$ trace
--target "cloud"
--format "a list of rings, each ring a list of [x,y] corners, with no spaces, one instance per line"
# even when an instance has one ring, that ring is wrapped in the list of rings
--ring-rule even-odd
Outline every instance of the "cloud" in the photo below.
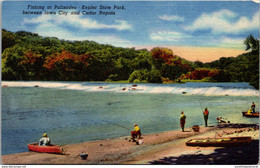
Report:
[[[184,38],[188,38],[189,36],[185,34],[179,32],[167,31],[162,31],[158,32],[155,32],[150,34],[150,39],[154,41],[167,41],[176,42],[182,40]]]
[[[37,33],[42,36],[49,37],[56,37],[60,39],[68,40],[73,41],[82,41],[86,40],[93,41],[97,42],[101,44],[108,44],[113,45],[119,47],[131,47],[135,46],[130,41],[122,39],[114,35],[92,35],[94,34],[88,35],[84,35],[82,34],[79,36],[75,34],[74,33],[54,25],[48,28],[51,28],[49,29],[38,29],[36,33]]]
[[[131,26],[127,21],[121,20],[115,20],[115,23],[113,24],[108,24],[100,23],[97,21],[87,18],[82,18],[79,16],[66,16],[58,15],[52,16],[42,15],[42,16],[35,18],[29,19],[25,18],[23,22],[23,25],[30,24],[41,24],[41,25],[53,23],[53,24],[62,25],[64,24],[84,29],[113,29],[121,31],[122,30],[128,30],[132,28],[132,24]]]
[[[184,17],[179,16],[175,15],[163,15],[158,17],[161,18],[159,19],[166,21],[183,22],[184,22]]]
[[[207,30],[211,30],[212,33],[217,34],[222,34],[220,33],[229,34],[235,34],[235,35],[245,31],[258,30],[259,26],[259,12],[256,12],[252,18],[248,18],[244,16],[238,17],[239,16],[235,13],[229,10],[221,10],[216,12],[210,13],[204,13],[198,18],[194,21],[192,25],[185,27],[184,29],[188,31]]]
[[[244,41],[246,39],[241,38],[237,38],[221,37],[223,38],[219,39],[218,44],[217,42],[216,46],[224,48],[232,48],[243,49],[245,48]]]
[[[23,24],[25,26],[31,26],[31,24],[35,24],[34,32],[42,36],[49,37],[56,37],[60,39],[75,41],[81,41],[86,40],[93,41],[97,42],[101,44],[109,44],[120,47],[130,47],[134,46],[131,41],[125,40],[120,38],[115,35],[111,35],[101,34],[103,35],[92,33],[88,33],[88,31],[82,32],[82,30],[87,29],[110,29],[123,30],[128,29],[131,27],[126,21],[120,20],[116,20],[114,25],[102,24],[96,21],[89,19],[83,19],[79,17],[58,16],[52,17],[54,16],[41,16],[37,18],[28,19],[24,19]],[[81,29],[81,33],[77,33],[79,32],[74,30]],[[71,26],[74,28],[67,28],[68,26],[71,27]]]

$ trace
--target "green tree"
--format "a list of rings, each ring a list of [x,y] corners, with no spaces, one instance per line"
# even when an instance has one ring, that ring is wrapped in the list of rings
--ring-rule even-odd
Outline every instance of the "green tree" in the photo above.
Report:
[[[250,35],[245,39],[244,43],[246,46],[246,50],[250,50],[250,48],[252,52],[259,52],[259,40],[255,39],[252,35]]]
[[[4,29],[2,29],[2,54],[3,52],[6,48],[11,47],[16,44],[16,37],[14,33],[7,31]]]

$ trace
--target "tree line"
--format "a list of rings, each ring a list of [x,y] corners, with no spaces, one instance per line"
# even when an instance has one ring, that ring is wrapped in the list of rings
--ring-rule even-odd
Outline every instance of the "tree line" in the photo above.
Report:
[[[199,61],[192,62],[184,59],[174,54],[171,49],[160,47],[156,47],[149,51],[145,49],[125,48],[108,45],[99,44],[95,42],[86,40],[84,41],[76,41],[60,40],[54,37],[42,37],[34,33],[22,31],[15,32],[15,33],[2,29],[2,80],[35,80],[58,81],[116,81],[125,80],[136,83],[140,82],[159,83],[167,83],[180,82],[183,80],[199,80],[211,82],[248,82],[257,89],[259,89],[259,41],[251,35],[245,39],[246,50],[251,51],[236,57],[220,58],[219,60],[208,63],[203,63]]]

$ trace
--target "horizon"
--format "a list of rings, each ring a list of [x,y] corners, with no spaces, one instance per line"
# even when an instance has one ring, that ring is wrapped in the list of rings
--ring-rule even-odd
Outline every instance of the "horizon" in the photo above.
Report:
[[[32,32],[44,37],[56,37],[61,40],[78,41],[94,41],[100,44],[108,44],[116,47],[131,48],[145,48],[149,50],[152,47],[164,47],[172,49],[173,53],[187,60],[192,61],[210,62],[218,59],[222,57],[234,57],[247,52],[243,43],[247,36],[251,34],[259,40],[259,4],[249,1],[221,1],[217,2],[201,1],[137,1],[76,1],[72,2],[64,1],[40,1],[3,1],[2,6],[2,28],[12,32],[23,31]],[[48,6],[52,10],[47,10]]]

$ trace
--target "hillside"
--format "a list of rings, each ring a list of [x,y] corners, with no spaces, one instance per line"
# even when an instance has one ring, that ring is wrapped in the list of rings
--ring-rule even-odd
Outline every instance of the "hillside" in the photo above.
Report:
[[[144,82],[159,83],[178,82],[183,79],[202,79],[206,81],[235,82],[248,82],[257,89],[259,88],[259,46],[254,48],[247,43],[247,48],[253,51],[240,55],[236,57],[224,58],[208,63],[192,62],[186,60],[174,54],[174,52],[167,48],[156,47],[149,51],[144,49],[140,50],[133,48],[124,48],[101,44],[91,41],[67,41],[52,37],[42,37],[37,34],[29,32],[21,31],[15,33],[2,29],[2,80],[37,80],[60,81],[110,81],[127,80],[130,82]]]

